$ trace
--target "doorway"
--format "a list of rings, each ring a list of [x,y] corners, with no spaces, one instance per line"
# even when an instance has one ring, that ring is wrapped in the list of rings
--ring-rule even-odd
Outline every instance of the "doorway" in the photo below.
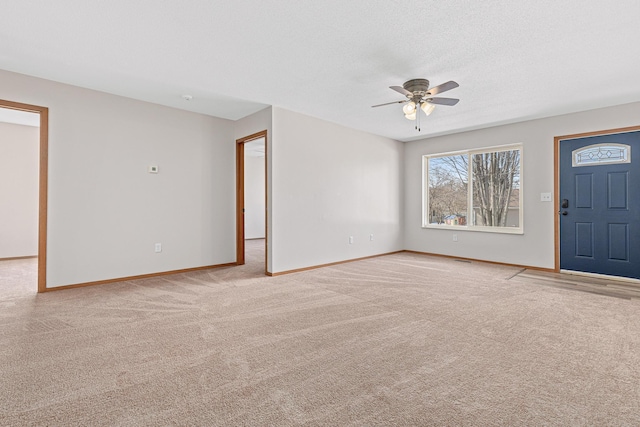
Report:
[[[47,178],[48,162],[48,108],[4,100],[0,100],[0,107],[7,115],[7,117],[19,117],[21,112],[30,114],[22,114],[23,119],[30,120],[30,116],[37,115],[35,119],[39,127],[37,134],[39,141],[38,145],[37,164],[36,168],[38,172],[37,185],[37,231],[33,230],[37,235],[36,251],[37,261],[37,291],[42,292],[46,291],[46,265],[47,221],[47,188],[48,182]],[[23,258],[22,256],[10,257],[11,258]],[[19,249],[17,253],[24,250],[26,249]]]
[[[236,181],[237,185],[236,198],[236,217],[237,233],[236,244],[237,250],[236,265],[244,265],[246,258],[246,238],[260,240],[264,237],[264,271],[268,276],[267,255],[268,240],[267,215],[267,131],[265,130],[240,139],[236,140]],[[248,170],[259,161],[261,177],[256,176],[255,170]],[[258,185],[262,185],[263,189],[255,188],[256,181],[261,181]],[[253,182],[247,182],[248,177]],[[262,226],[257,223],[262,221]],[[257,213],[256,210],[263,210]],[[251,208],[251,212],[246,210]]]
[[[640,127],[561,137],[556,138],[557,173],[556,184],[557,191],[556,252],[556,270],[640,279]]]

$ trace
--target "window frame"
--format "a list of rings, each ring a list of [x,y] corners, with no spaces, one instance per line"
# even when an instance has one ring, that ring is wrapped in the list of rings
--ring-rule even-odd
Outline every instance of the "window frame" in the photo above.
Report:
[[[426,154],[422,156],[422,228],[495,233],[506,234],[524,234],[524,182],[523,178],[524,172],[523,160],[524,156],[524,148],[522,143],[485,147],[476,149],[462,150],[430,154]],[[466,155],[469,167],[472,166],[471,157],[476,154],[482,154],[513,150],[519,150],[520,161],[519,162],[519,191],[518,195],[519,209],[519,227],[511,227],[483,226],[471,225],[470,217],[473,211],[473,173],[469,169],[467,179],[467,225],[429,224],[428,212],[429,202],[429,159],[462,155]]]

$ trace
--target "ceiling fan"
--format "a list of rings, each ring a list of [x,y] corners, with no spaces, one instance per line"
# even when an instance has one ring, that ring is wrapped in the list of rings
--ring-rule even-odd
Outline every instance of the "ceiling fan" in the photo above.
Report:
[[[415,128],[420,132],[420,115],[418,114],[420,109],[428,116],[432,113],[436,105],[443,105],[452,106],[458,103],[460,99],[450,98],[434,97],[432,96],[455,88],[460,85],[452,80],[429,89],[429,81],[426,79],[413,79],[404,83],[403,86],[390,86],[390,88],[407,97],[408,99],[375,105],[371,108],[394,104],[404,104],[403,111],[407,119],[416,121]]]

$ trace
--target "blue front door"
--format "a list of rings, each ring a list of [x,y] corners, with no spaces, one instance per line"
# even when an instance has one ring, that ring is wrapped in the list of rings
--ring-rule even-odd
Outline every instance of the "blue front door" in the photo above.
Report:
[[[560,269],[634,278],[640,278],[640,131],[594,136],[560,141]]]

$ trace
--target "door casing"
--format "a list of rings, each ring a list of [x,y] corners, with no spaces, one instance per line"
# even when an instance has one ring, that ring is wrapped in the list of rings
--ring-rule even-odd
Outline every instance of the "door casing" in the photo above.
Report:
[[[267,174],[268,143],[267,134],[267,129],[236,140],[236,250],[236,265],[245,265],[245,230],[244,211],[245,207],[244,202],[244,144],[259,139],[264,138],[265,144],[265,244],[265,274],[270,275],[267,262],[268,256],[268,207]]]
[[[48,168],[48,108],[44,107],[5,100],[0,99],[0,107],[10,109],[40,114],[39,149],[39,197],[38,242],[38,269],[37,290],[39,294],[47,290],[46,283],[47,239],[47,214]]]

